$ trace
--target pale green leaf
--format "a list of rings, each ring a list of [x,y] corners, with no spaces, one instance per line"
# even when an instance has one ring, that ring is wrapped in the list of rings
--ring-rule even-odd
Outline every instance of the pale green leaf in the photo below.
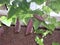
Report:
[[[37,35],[35,39],[35,42],[36,40],[37,44],[42,45],[44,45],[43,40],[43,38],[40,39]]]
[[[2,23],[9,27],[10,27],[10,26],[12,22],[12,18],[8,19],[6,18],[8,17],[2,16],[0,20]]]

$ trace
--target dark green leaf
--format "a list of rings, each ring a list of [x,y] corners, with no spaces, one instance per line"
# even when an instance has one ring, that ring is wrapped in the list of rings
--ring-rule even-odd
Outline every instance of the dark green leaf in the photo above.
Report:
[[[0,4],[9,4],[10,0],[0,0]]]
[[[15,16],[19,16],[19,12],[21,11],[19,7],[16,7],[16,8],[13,6],[12,6],[9,11],[8,14],[8,18],[12,18],[10,17],[17,15]]]
[[[16,9],[12,6],[9,11],[8,14],[8,18],[12,18],[10,17],[14,16],[15,12],[16,14]]]

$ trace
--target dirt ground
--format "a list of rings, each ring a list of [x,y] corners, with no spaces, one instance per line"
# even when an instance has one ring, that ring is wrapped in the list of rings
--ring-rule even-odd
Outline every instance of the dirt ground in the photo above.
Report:
[[[36,35],[33,33],[29,35],[25,36],[25,33],[26,27],[22,27],[20,32],[16,34],[15,32],[14,34],[14,26],[9,27],[11,28],[7,27],[4,26],[4,30],[5,30],[4,34],[0,37],[0,45],[37,45],[35,41],[34,40]],[[53,45],[51,44],[53,41],[56,42],[60,43],[60,30],[55,30],[52,35],[47,35],[44,39],[44,45]]]

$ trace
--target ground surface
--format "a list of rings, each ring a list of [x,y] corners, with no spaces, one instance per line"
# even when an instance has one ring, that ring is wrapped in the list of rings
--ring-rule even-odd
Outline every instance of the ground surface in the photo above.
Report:
[[[26,27],[22,27],[21,31],[19,32],[21,33],[15,34],[14,31],[14,27],[12,25],[10,28],[6,27],[4,28],[5,30],[4,34],[0,37],[0,45],[37,45],[34,40],[35,38],[35,34],[32,34],[25,36],[25,33]],[[60,44],[60,31],[59,30],[55,30],[52,35],[47,35],[44,39],[44,44],[47,45],[52,45],[50,44],[54,41],[55,42],[59,42]]]

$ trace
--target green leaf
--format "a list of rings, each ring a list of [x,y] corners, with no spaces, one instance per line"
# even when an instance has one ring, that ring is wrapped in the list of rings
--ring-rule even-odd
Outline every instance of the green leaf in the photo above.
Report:
[[[48,27],[46,23],[44,22],[43,22],[40,24],[48,29]]]
[[[60,26],[60,21],[59,21],[55,23],[55,26],[58,27]]]
[[[19,12],[21,12],[20,7],[16,7],[12,6],[11,7],[8,13],[8,18],[10,18],[14,16],[15,16],[19,17]]]
[[[20,20],[24,19],[25,15],[23,14],[19,14],[19,16]]]
[[[48,6],[44,6],[43,8],[43,12],[47,13],[48,14],[53,10],[49,7]]]
[[[59,43],[55,42],[53,42],[52,45],[60,45]]]
[[[40,22],[36,19],[34,17],[34,21],[33,26],[35,30],[37,30],[40,24]]]
[[[55,27],[55,25],[53,24],[47,24],[44,22],[42,22],[41,25],[45,27],[50,31],[54,31]]]
[[[47,22],[48,20],[49,24],[47,24],[47,27],[52,31],[55,29],[56,25],[57,24],[58,24],[56,20],[56,18],[47,17],[46,20]]]
[[[45,31],[41,29],[37,30],[36,29],[34,33],[38,34],[42,34],[42,36]]]
[[[50,31],[54,31],[55,27],[55,25],[53,24],[49,24],[48,27],[49,30],[50,28]]]
[[[22,14],[24,15],[20,15],[20,19],[22,20],[25,25],[27,25],[28,22],[31,17],[33,17],[33,15],[31,14]]]
[[[0,0],[0,4],[9,4],[9,1],[11,0]]]
[[[53,11],[58,12],[60,11],[60,0],[53,0],[55,1],[51,0],[50,1],[48,4],[48,5]]]
[[[9,11],[8,14],[8,18],[11,18],[16,12],[15,8],[12,6]]]
[[[10,27],[10,26],[12,22],[12,18],[8,19],[6,18],[8,17],[2,16],[0,20],[2,23],[9,27]]]
[[[15,24],[16,22],[16,18],[12,18],[12,24]]]
[[[30,17],[26,17],[28,18],[23,18],[22,21],[26,26],[28,22],[30,18]]]
[[[46,31],[44,32],[42,37],[44,37],[50,33],[50,31]]]
[[[35,39],[35,42],[36,40],[37,44],[42,45],[44,45],[43,40],[43,38],[40,39],[37,35]]]
[[[51,23],[49,24],[55,24],[56,22],[56,18],[51,18],[53,17],[48,16],[45,20],[49,22]]]
[[[27,13],[27,15],[26,13],[24,18],[33,17],[33,14],[31,14]]]
[[[44,37],[50,33],[50,31],[46,30],[48,31],[45,31],[41,29],[39,30],[35,30],[35,33],[38,34],[42,34],[42,37]]]
[[[36,10],[31,13],[36,14],[37,14],[41,16],[44,14],[43,11],[39,10]]]

